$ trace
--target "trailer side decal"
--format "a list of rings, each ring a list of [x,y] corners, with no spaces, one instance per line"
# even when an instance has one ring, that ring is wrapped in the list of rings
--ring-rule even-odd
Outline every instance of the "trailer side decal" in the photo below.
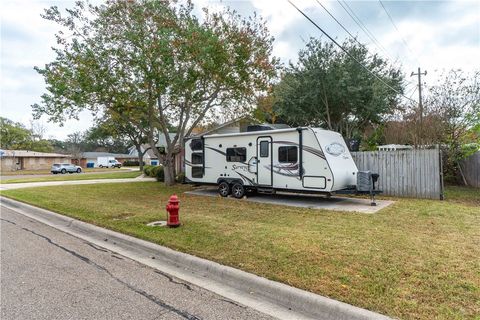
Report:
[[[242,174],[237,171],[233,171],[236,173],[243,179],[249,182],[252,186],[256,185],[256,183],[251,179]]]
[[[193,165],[190,161],[185,158],[184,160],[184,164],[187,166],[194,167],[202,167],[199,165]],[[205,168],[210,168],[212,167],[205,166]]]
[[[226,153],[218,149],[211,147],[205,146],[205,148],[207,148],[223,155],[224,156],[226,156]]]
[[[315,155],[323,159],[326,159],[324,153],[323,154],[322,150],[316,149],[312,147],[303,145],[303,150],[310,153]],[[286,145],[297,146],[298,148],[299,144],[298,143],[287,141],[273,141],[274,144],[279,144]]]
[[[264,167],[269,170],[271,170],[275,173],[281,175],[291,177],[295,177],[299,179],[300,179],[299,172],[299,166],[297,162],[296,164],[292,164],[280,165],[281,164],[270,166],[272,165],[265,165]],[[304,172],[305,174],[305,169]]]

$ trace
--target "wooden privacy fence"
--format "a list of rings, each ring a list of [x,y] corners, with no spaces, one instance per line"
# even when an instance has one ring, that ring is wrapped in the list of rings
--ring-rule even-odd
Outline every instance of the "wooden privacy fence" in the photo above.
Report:
[[[461,161],[460,163],[464,175],[468,185],[474,187],[480,188],[480,150],[474,154]]]
[[[352,152],[352,156],[359,170],[368,170],[379,174],[378,189],[383,190],[384,194],[393,196],[435,199],[443,199],[443,183],[442,166],[440,150],[436,149],[430,149],[426,150],[375,151],[365,152]]]

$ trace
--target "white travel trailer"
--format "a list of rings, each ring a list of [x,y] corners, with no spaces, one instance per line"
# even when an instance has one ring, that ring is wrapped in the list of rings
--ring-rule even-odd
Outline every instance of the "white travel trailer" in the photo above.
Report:
[[[185,140],[185,178],[188,183],[218,185],[219,195],[224,196],[232,195],[237,198],[243,197],[246,192],[265,192],[272,193],[279,191],[310,193],[324,193],[328,195],[335,193],[363,193],[370,194],[374,206],[374,194],[381,192],[375,189],[375,183],[378,175],[367,172],[359,172],[345,143],[344,139],[339,133],[318,128],[302,127],[272,130],[255,131],[231,134],[215,134],[197,137],[190,137]]]

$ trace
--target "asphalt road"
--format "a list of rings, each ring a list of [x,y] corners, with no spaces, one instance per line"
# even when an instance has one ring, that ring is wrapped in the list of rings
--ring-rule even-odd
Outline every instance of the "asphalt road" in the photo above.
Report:
[[[270,317],[205,290],[123,257],[30,219],[7,208],[1,207],[0,229],[1,303],[0,319],[172,319],[271,319]]]

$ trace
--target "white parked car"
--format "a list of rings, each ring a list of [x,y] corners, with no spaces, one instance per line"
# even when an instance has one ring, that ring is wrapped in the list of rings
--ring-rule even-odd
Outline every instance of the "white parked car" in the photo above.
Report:
[[[57,163],[52,165],[51,170],[52,174],[55,174],[59,173],[64,174],[68,172],[69,173],[80,173],[82,172],[82,168],[79,166],[69,163],[61,163],[59,164]]]

